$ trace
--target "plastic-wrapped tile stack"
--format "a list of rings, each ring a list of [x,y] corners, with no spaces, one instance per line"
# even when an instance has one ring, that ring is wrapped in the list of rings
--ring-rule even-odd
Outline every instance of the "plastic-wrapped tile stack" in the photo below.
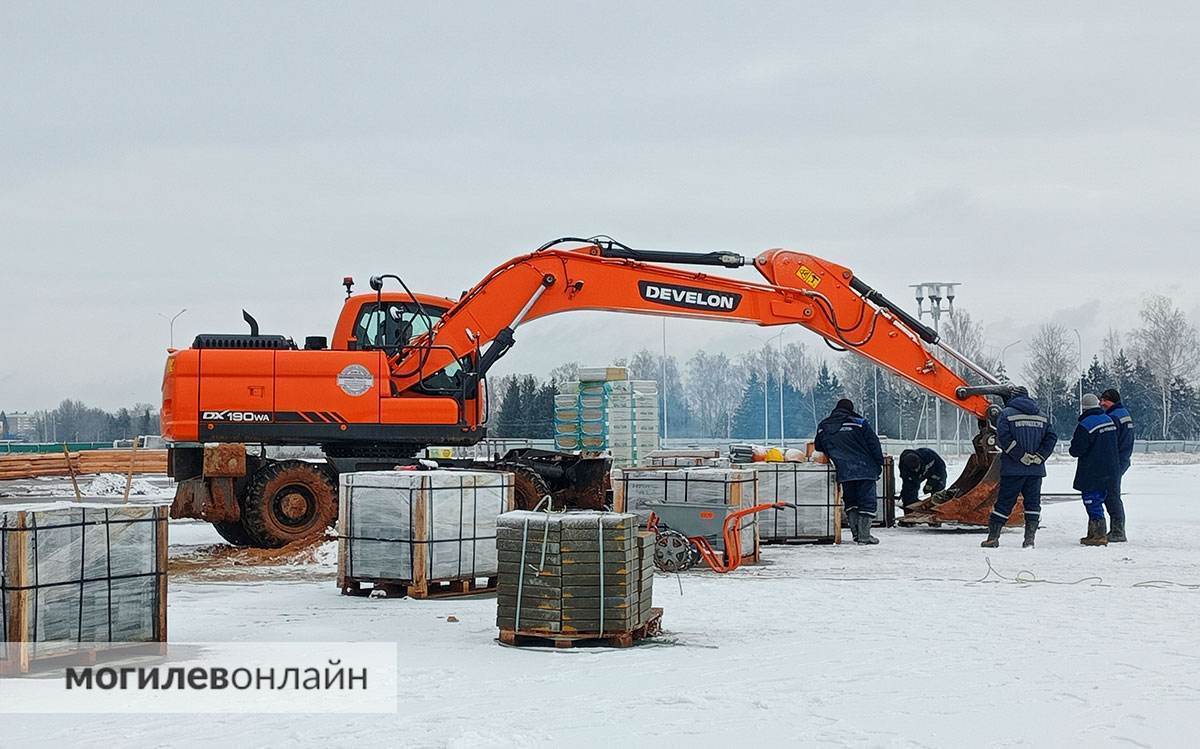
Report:
[[[644,523],[652,511],[660,518],[660,524],[689,536],[705,536],[716,549],[724,549],[723,526],[725,519],[730,513],[756,504],[756,472],[745,468],[696,468],[674,469],[652,468],[628,468],[612,472],[615,510],[637,514]],[[744,560],[758,556],[757,515],[749,515],[739,520],[739,539]]]
[[[633,514],[596,512],[553,513],[519,511],[503,514],[497,521],[497,541],[499,565],[497,626],[504,631],[535,634],[576,634],[629,632],[646,623],[651,613],[653,574],[653,534],[638,532],[638,520]]]
[[[34,504],[0,506],[0,650],[0,671],[26,669],[30,660],[73,652],[83,643],[148,643],[166,639],[166,564],[168,503],[122,504],[51,502]]]
[[[339,580],[344,590],[348,581],[401,583],[482,578],[496,575],[495,539],[496,517],[513,508],[513,474],[493,471],[432,470],[428,471],[371,471],[341,474],[339,534]]]
[[[555,437],[557,449],[564,450],[608,451],[612,455],[614,467],[622,467],[636,464],[641,458],[659,447],[659,413],[657,383],[651,380],[629,380],[626,369],[618,367],[581,368],[579,381],[562,383],[555,398]]]
[[[758,516],[760,538],[764,541],[805,540],[816,541],[833,541],[837,530],[837,515],[840,511],[837,499],[838,487],[832,465],[817,463],[777,462],[760,462],[740,466],[756,471],[759,502],[786,502],[796,506],[765,511]]]
[[[716,449],[659,449],[649,453],[640,461],[643,466],[664,468],[669,467],[703,467],[726,468],[730,466],[730,459],[721,456],[720,451]]]

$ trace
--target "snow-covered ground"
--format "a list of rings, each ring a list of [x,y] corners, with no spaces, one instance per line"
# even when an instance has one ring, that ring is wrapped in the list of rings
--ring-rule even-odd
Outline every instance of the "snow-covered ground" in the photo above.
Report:
[[[1126,477],[1130,543],[1100,548],[1080,547],[1086,517],[1079,501],[1047,505],[1036,549],[1022,550],[1017,532],[1005,533],[999,549],[980,549],[980,533],[941,529],[879,530],[880,546],[766,547],[763,564],[724,576],[702,573],[656,577],[656,605],[665,608],[664,635],[629,650],[517,650],[495,643],[494,598],[432,600],[345,598],[335,588],[333,545],[275,558],[226,549],[209,527],[192,521],[172,524],[171,640],[281,641],[388,640],[400,643],[401,695],[398,716],[6,716],[0,724],[0,746],[258,746],[262,745],[453,746],[571,745],[732,746],[795,744],[947,746],[1192,746],[1200,726],[1200,466],[1140,463]],[[1055,462],[1045,490],[1065,492],[1070,489],[1071,464]]]

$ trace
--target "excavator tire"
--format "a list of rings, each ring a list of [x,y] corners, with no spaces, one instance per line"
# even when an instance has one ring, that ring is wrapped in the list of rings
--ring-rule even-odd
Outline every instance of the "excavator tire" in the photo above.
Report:
[[[244,529],[240,521],[233,522],[213,522],[212,525],[219,535],[227,542],[235,546],[253,546],[254,542]]]
[[[494,463],[494,469],[513,473],[515,486],[514,490],[517,509],[530,510],[534,509],[546,495],[551,494],[550,488],[544,479],[532,469],[522,464],[505,461]]]
[[[298,460],[287,460],[267,464],[253,476],[241,500],[241,524],[253,545],[262,548],[279,548],[293,542],[319,535],[336,519],[338,509],[336,485],[331,475],[318,465]]]

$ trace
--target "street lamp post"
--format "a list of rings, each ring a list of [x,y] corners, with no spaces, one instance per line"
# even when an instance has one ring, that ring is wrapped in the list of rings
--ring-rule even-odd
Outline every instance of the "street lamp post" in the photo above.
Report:
[[[1002,368],[1004,368],[1007,373],[1007,367],[1005,363],[1005,359],[1006,353],[1009,348],[1022,342],[1021,338],[1002,347],[1000,357],[1000,363]]]
[[[764,443],[769,443],[770,439],[769,434],[769,373],[767,356],[770,352],[771,341],[776,338],[780,338],[780,384],[779,388],[780,402],[780,415],[781,445],[783,441],[783,409],[782,400],[783,396],[782,375],[783,368],[782,351],[782,336],[787,329],[783,329],[776,335],[765,339],[758,336],[749,336],[763,344],[764,364],[762,375],[763,379],[762,385],[764,393]]]
[[[1072,328],[1077,338],[1078,346],[1078,395],[1080,411],[1082,412],[1083,382],[1083,361],[1082,342],[1080,333],[1077,328]]]
[[[940,333],[940,318],[943,312],[953,316],[956,293],[956,287],[961,284],[954,282],[923,282],[918,284],[913,284],[915,298],[917,302],[919,318],[923,319],[927,313],[932,317],[935,333]],[[935,433],[938,452],[942,450],[941,425],[941,399],[935,397]],[[923,303],[926,296],[929,301],[928,309]],[[947,302],[947,306],[943,307],[943,300]]]
[[[662,395],[661,393],[662,405],[662,431],[660,444],[665,443],[667,436],[668,424],[666,368],[667,364],[667,319],[664,315],[662,319],[662,346],[661,369]]]
[[[161,317],[169,321],[170,339],[169,346],[174,349],[174,337],[173,332],[175,321],[183,314],[187,311],[187,308],[183,308],[174,315],[170,317],[162,313],[156,313]]]

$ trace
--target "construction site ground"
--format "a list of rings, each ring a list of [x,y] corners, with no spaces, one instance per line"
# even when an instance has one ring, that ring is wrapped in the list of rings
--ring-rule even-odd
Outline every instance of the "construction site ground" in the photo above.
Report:
[[[625,650],[525,650],[497,646],[494,596],[433,600],[342,597],[335,584],[336,542],[274,552],[230,549],[207,524],[185,521],[171,523],[170,631],[172,641],[306,641],[385,640],[400,643],[400,693],[398,715],[172,715],[4,716],[3,744],[15,746],[248,746],[321,743],[372,746],[676,745],[743,746],[764,740],[862,746],[960,746],[1005,745],[1167,746],[1194,742],[1190,717],[1200,706],[1200,659],[1193,634],[1200,610],[1200,465],[1169,458],[1136,462],[1126,479],[1130,543],[1090,549],[1077,544],[1086,520],[1080,502],[1047,505],[1035,550],[1022,550],[1018,531],[1006,532],[998,549],[980,549],[980,531],[922,528],[877,530],[881,545],[767,547],[762,564],[722,576],[700,571],[655,578],[655,605],[664,608],[663,635]],[[58,480],[0,484],[0,503],[39,496],[65,496]],[[1073,463],[1053,461],[1046,491],[1069,492]],[[149,483],[169,493],[168,481],[150,478]]]

